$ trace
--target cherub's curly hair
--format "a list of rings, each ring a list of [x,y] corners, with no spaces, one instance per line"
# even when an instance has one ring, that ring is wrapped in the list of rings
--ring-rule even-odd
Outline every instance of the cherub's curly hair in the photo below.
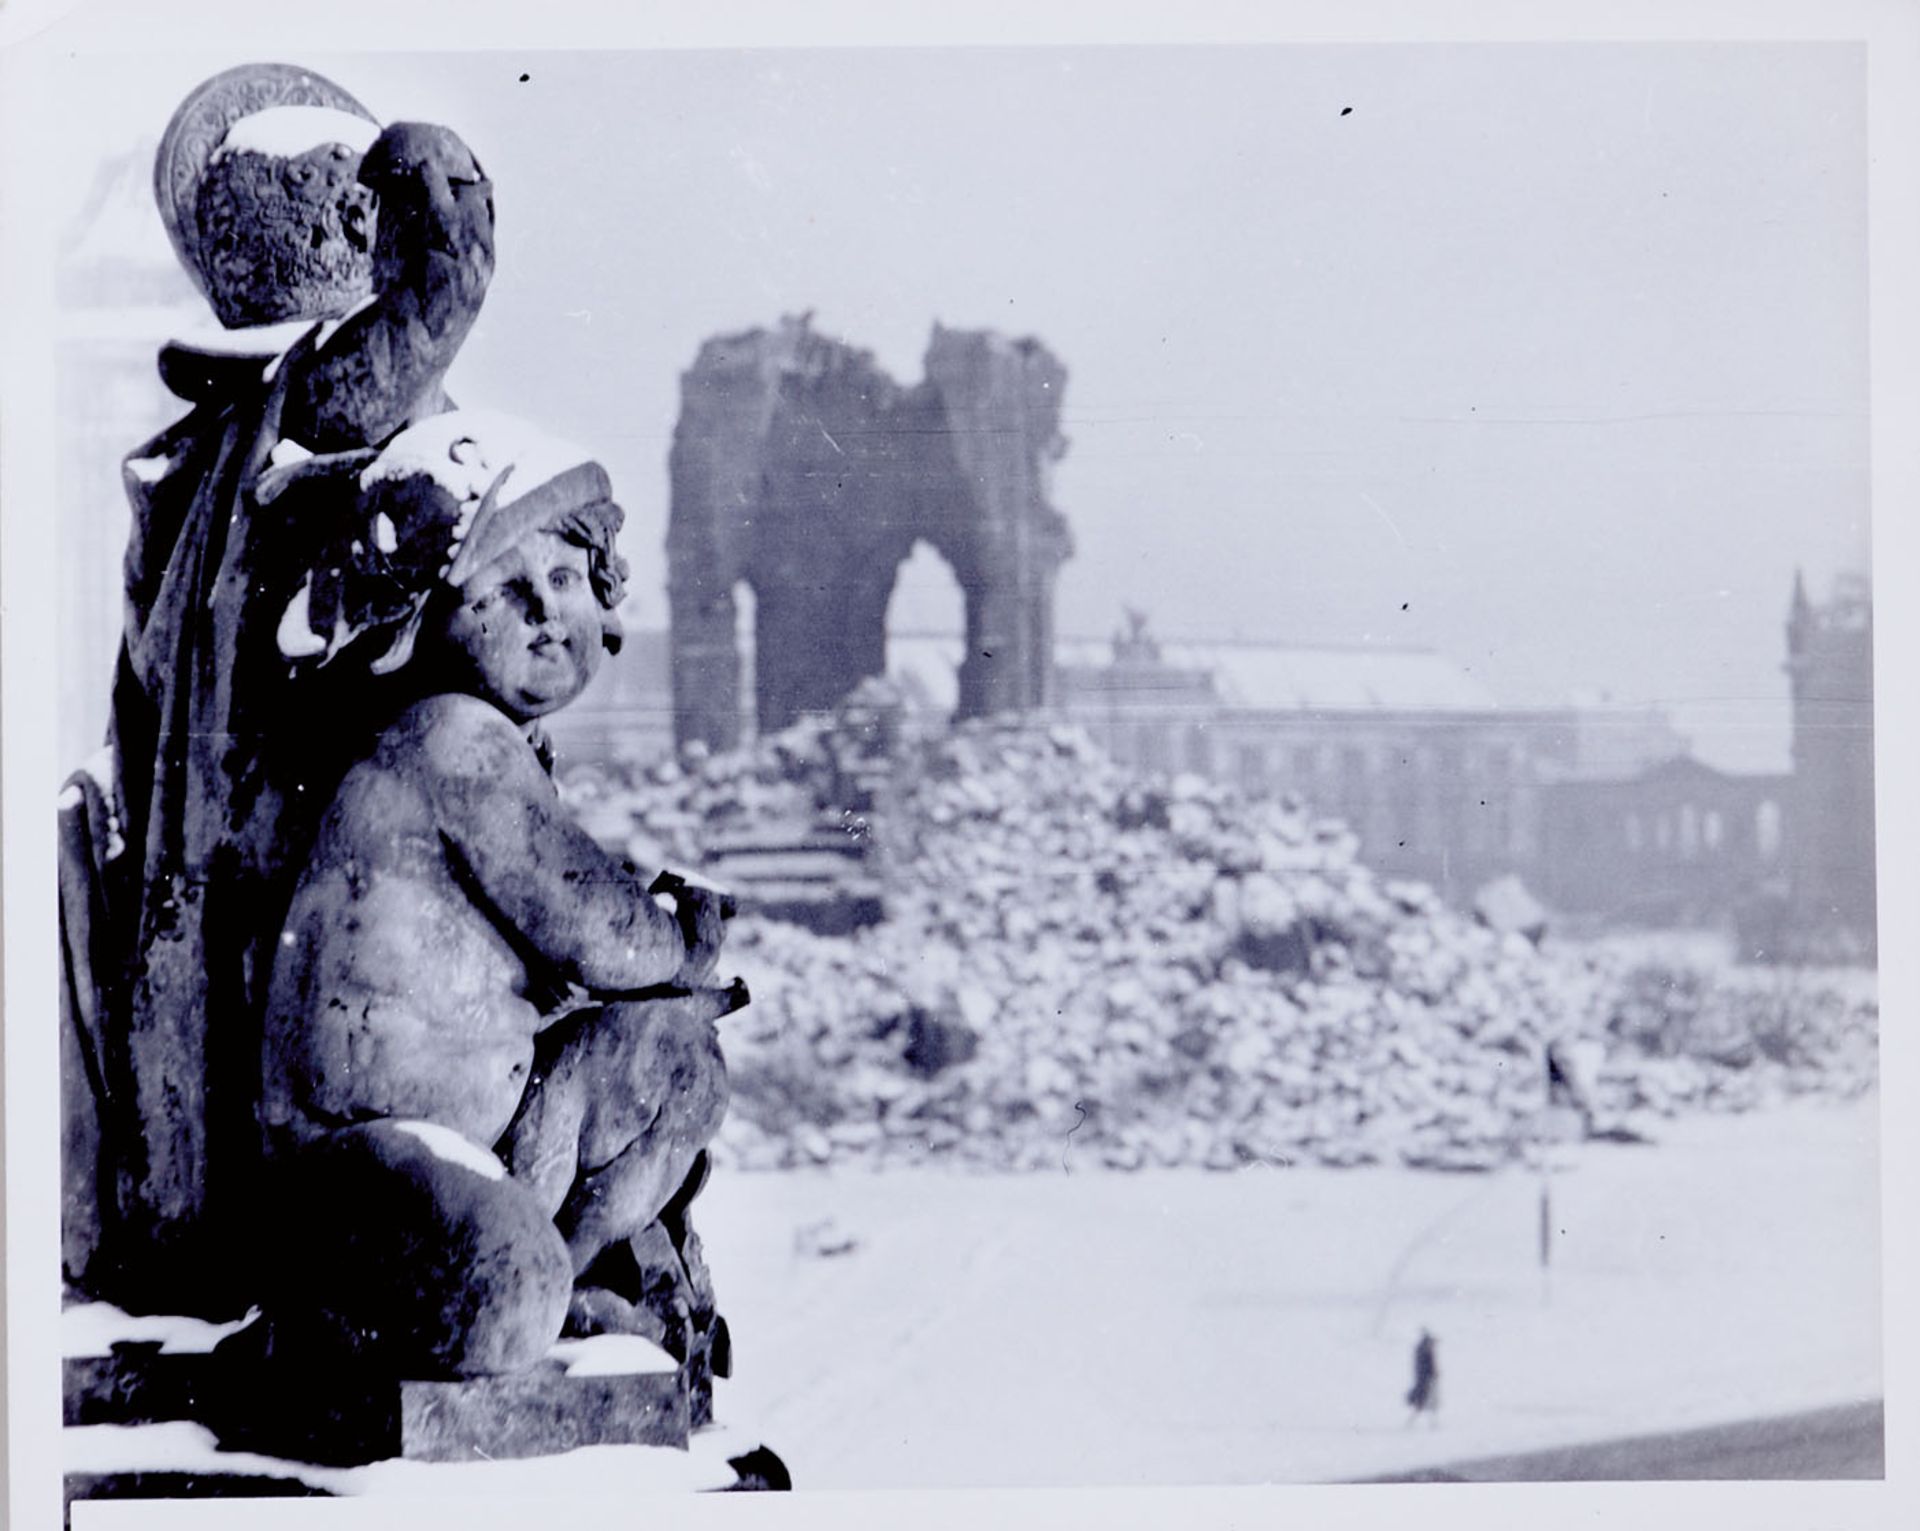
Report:
[[[610,616],[602,629],[602,642],[609,653],[619,653],[623,639],[622,627],[612,616],[625,597],[629,565],[616,549],[615,538],[625,518],[620,506],[604,500],[569,511],[549,522],[546,528],[570,544],[584,548],[589,555],[588,578],[597,601]]]
[[[595,596],[602,606],[609,611],[616,609],[624,598],[629,566],[617,550],[615,540],[624,518],[621,508],[609,501],[598,502],[571,510],[549,522],[545,529],[560,536],[570,544],[584,548],[589,553],[589,576]]]

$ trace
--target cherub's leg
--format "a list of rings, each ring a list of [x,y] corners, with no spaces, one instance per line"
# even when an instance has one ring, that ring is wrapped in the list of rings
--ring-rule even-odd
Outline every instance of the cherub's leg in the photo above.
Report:
[[[590,1061],[581,1033],[599,1013],[595,1011],[567,1018],[539,1038],[533,1068],[517,1115],[495,1148],[512,1175],[530,1191],[550,1219],[558,1215],[579,1169],[580,1138],[592,1089],[586,1066]]]
[[[568,1253],[546,1210],[481,1147],[436,1124],[378,1121],[338,1130],[285,1154],[273,1165],[277,1227],[272,1231],[267,1315],[296,1344],[315,1348],[321,1360],[362,1360],[405,1377],[468,1376],[516,1371],[537,1361],[559,1335],[572,1285]]]
[[[556,1218],[579,1274],[613,1243],[633,1237],[650,1226],[686,1180],[696,1158],[720,1126],[728,1099],[728,1079],[712,1022],[736,1002],[723,991],[700,991],[687,997],[607,1006],[582,1032],[573,1064],[590,1089],[579,1145],[579,1173]]]
[[[688,1327],[693,1317],[693,1302],[680,1256],[662,1223],[657,1221],[632,1237],[614,1242],[593,1261],[576,1282],[567,1317],[566,1333],[580,1337],[601,1333],[634,1334],[653,1340],[678,1358],[684,1358]]]

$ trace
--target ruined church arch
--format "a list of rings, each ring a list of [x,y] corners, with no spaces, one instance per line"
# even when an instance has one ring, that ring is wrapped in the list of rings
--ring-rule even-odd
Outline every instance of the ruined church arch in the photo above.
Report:
[[[667,544],[676,741],[725,748],[738,743],[742,703],[734,586],[744,579],[756,600],[756,714],[761,731],[780,729],[807,712],[830,709],[862,679],[885,672],[887,610],[900,567],[922,540],[946,562],[966,599],[966,650],[959,677],[959,718],[1041,707],[1051,698],[1054,584],[1071,546],[1065,521],[1047,500],[1049,471],[1066,447],[1058,427],[1066,371],[1037,341],[934,328],[922,383],[903,389],[878,368],[869,354],[815,333],[802,318],[707,342],[682,381],[682,407],[671,454],[672,499]]]

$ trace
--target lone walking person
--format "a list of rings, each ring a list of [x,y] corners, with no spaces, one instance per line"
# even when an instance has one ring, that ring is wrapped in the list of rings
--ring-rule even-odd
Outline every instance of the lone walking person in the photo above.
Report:
[[[1436,1341],[1430,1332],[1423,1329],[1415,1348],[1413,1358],[1414,1373],[1412,1385],[1405,1398],[1411,1410],[1408,1425],[1424,1413],[1437,1426],[1439,1399],[1439,1377],[1436,1355]]]

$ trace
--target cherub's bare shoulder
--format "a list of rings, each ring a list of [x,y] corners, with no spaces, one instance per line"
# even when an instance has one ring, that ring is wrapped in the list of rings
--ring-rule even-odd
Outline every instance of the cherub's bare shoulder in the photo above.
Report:
[[[502,778],[538,765],[531,746],[515,724],[490,703],[462,693],[446,693],[424,698],[399,715],[383,736],[383,752],[391,758],[412,755],[437,774],[459,778]]]

